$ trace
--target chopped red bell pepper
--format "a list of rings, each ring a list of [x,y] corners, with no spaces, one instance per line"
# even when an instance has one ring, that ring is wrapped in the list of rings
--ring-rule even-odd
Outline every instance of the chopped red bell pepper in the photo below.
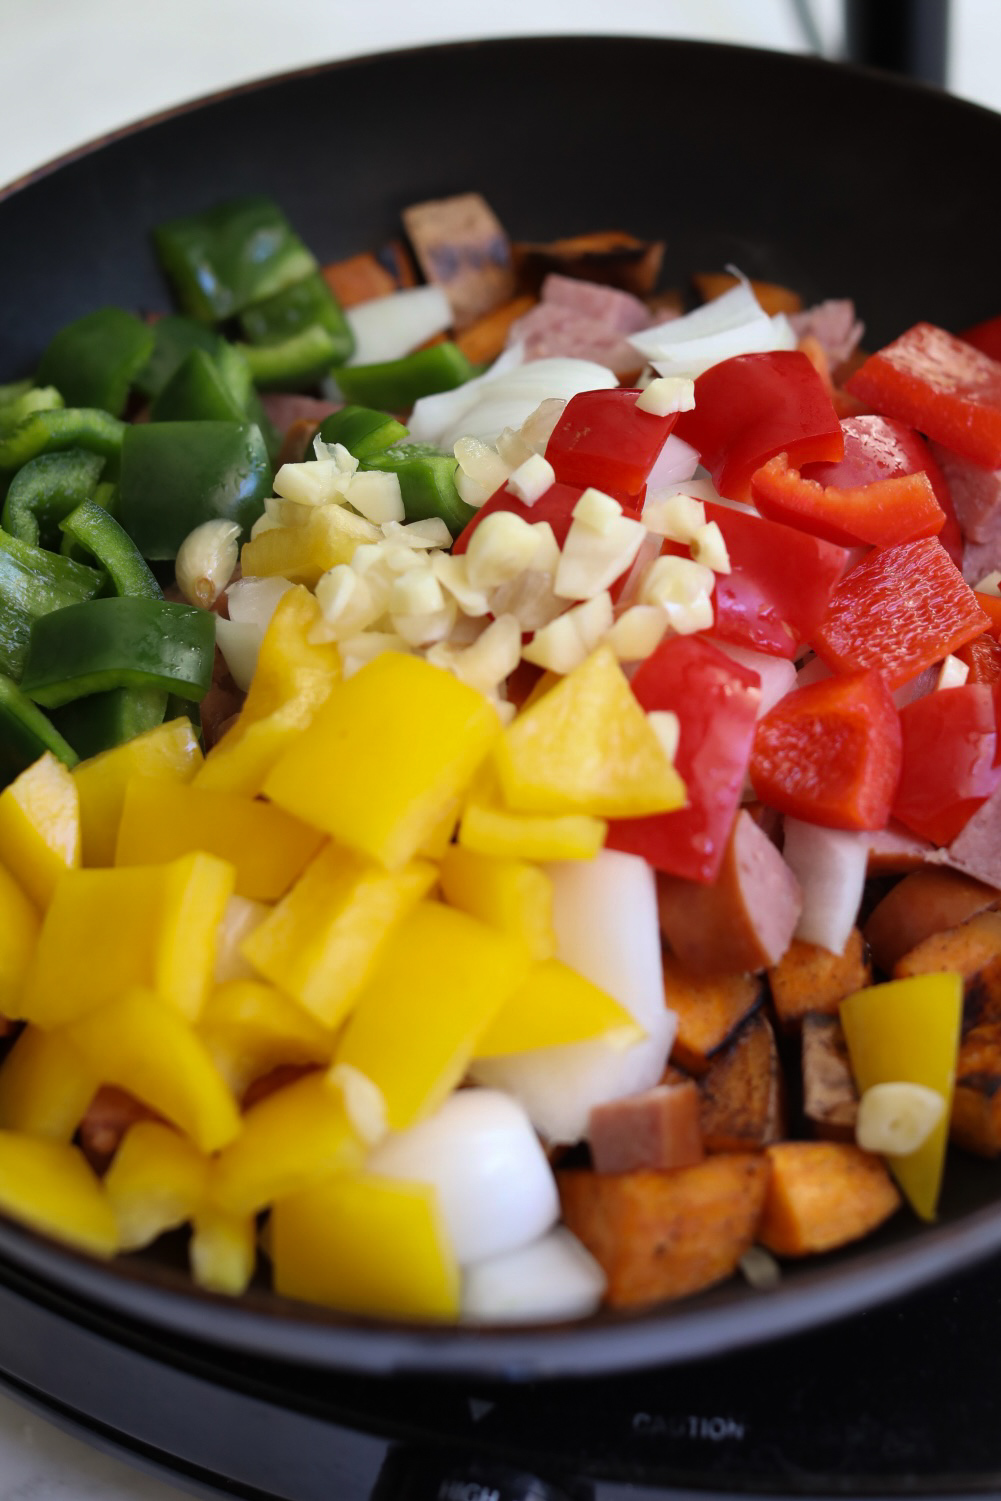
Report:
[[[451,548],[454,555],[464,553],[474,532],[487,515],[500,511],[510,511],[531,523],[546,521],[552,526],[557,542],[562,547],[572,521],[572,511],[583,491],[580,487],[556,483],[531,506],[525,504],[503,485],[484,503],[462,531]]]
[[[801,640],[808,639],[826,616],[834,587],[845,570],[847,551],[796,529],[709,501],[705,506],[707,521],[718,523],[728,550],[731,573],[717,574],[714,592],[714,633],[724,640],[781,657],[792,658]]]
[[[995,766],[997,737],[992,689],[984,683],[968,684],[959,687],[935,691],[916,700],[901,710],[902,758],[901,772],[891,815],[914,832],[936,844],[948,845],[960,832],[975,811],[1001,783],[1001,767]]]
[[[879,829],[886,826],[899,775],[901,750],[899,718],[891,694],[880,673],[872,670],[844,676],[835,676],[791,691],[757,723],[749,771],[756,796],[766,805],[807,822],[843,829]]]
[[[759,674],[736,663],[697,635],[666,639],[640,667],[631,681],[633,691],[644,710],[672,710],[680,720],[680,737],[675,763],[687,791],[687,806],[671,813],[611,822],[607,847],[643,856],[654,869],[704,883],[716,880],[738,806],[748,762],[760,698]]]
[[[813,463],[801,466],[801,474],[826,486],[856,488],[881,480],[926,472],[946,520],[937,537],[958,567],[962,565],[963,539],[947,479],[928,445],[920,435],[904,423],[873,414],[842,417],[841,425],[845,446],[844,458],[838,463]]]
[[[744,354],[725,360],[705,371],[695,382],[695,409],[681,414],[674,432],[697,450],[719,493],[729,499],[749,500],[751,475],[778,452],[786,452],[793,464],[842,458],[844,446],[840,425],[828,389],[808,358],[798,350]]]
[[[964,457],[991,470],[1001,467],[1001,364],[963,340],[931,324],[919,323],[868,359],[846,384],[848,390],[884,414],[908,423]]]
[[[849,547],[861,544],[884,547],[940,533],[946,519],[927,474],[920,473],[877,480],[856,487],[826,486],[790,467],[787,454],[779,454],[752,476],[752,499],[762,516],[799,528],[830,542]]]
[[[868,553],[834,589],[828,614],[810,640],[818,654],[835,672],[853,672],[879,667],[891,688],[896,688],[985,631],[989,623],[969,587],[936,538],[924,538]]]
[[[656,460],[679,418],[677,412],[662,417],[637,407],[639,389],[619,388],[582,392],[570,398],[547,444],[545,455],[560,483],[595,487],[618,498],[639,495]]]
[[[1001,597],[980,591],[974,590],[976,601],[989,620],[988,633],[996,640],[1001,639]]]
[[[969,669],[967,683],[993,685],[1001,682],[1001,646],[996,638],[989,632],[985,633],[962,646],[955,653],[958,659],[966,664]]]
[[[1001,361],[1001,315],[978,323],[962,332],[957,336],[996,361]]]

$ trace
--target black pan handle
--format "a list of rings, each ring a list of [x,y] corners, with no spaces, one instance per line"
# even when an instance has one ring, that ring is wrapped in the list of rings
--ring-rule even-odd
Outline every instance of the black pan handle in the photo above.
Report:
[[[949,0],[845,0],[845,26],[846,54],[849,61],[908,76],[945,87],[948,72]]]

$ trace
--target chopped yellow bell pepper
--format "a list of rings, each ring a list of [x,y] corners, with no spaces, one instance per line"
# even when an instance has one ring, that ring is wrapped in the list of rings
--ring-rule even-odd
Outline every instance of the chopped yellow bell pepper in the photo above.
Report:
[[[117,1224],[100,1182],[77,1147],[12,1132],[0,1131],[0,1211],[38,1231],[99,1257],[110,1257],[117,1249]]]
[[[220,1153],[210,1172],[209,1196],[212,1203],[238,1214],[254,1214],[276,1200],[334,1174],[359,1172],[369,1149],[354,1130],[341,1090],[323,1073],[313,1073],[267,1096],[244,1115],[241,1135]]]
[[[69,769],[50,752],[46,752],[0,792],[0,860],[15,877],[29,897],[43,910],[49,905],[58,877],[67,870],[79,867],[81,859],[80,805],[76,784]]]
[[[400,869],[427,843],[469,782],[500,732],[500,720],[487,699],[446,672],[416,657],[386,651],[335,688],[306,731],[282,756],[263,785],[265,794],[288,811],[332,835],[340,843],[390,869]]]
[[[161,866],[73,871],[62,876],[44,921],[15,1014],[46,1028],[63,1025],[114,999],[133,986],[147,986],[190,1019],[196,1019],[211,988],[217,931],[233,887],[233,867],[215,857],[198,853]]]
[[[376,526],[342,506],[326,503],[315,508],[301,526],[270,528],[243,545],[241,556],[242,573],[246,576],[278,576],[312,588],[324,573],[338,564],[349,563],[360,543],[381,540],[381,533]]]
[[[71,773],[79,794],[83,864],[86,868],[113,865],[119,821],[126,787],[133,776],[155,777],[162,781],[187,782],[195,775],[203,759],[195,731],[189,719],[182,717],[159,726],[79,764]]]
[[[395,872],[383,871],[335,845],[327,845],[276,909],[242,943],[241,952],[255,969],[301,1003],[327,1029],[338,1025],[371,975],[383,947],[398,924],[435,882],[437,872],[428,862],[416,861]]]
[[[203,1202],[194,1215],[189,1254],[192,1277],[196,1284],[206,1290],[231,1296],[239,1296],[245,1291],[253,1275],[256,1261],[256,1221],[253,1215],[238,1215]]]
[[[938,1093],[945,1103],[944,1116],[921,1147],[906,1156],[888,1156],[886,1162],[918,1216],[929,1221],[935,1217],[946,1150],[963,1004],[963,981],[957,973],[926,974],[862,989],[841,1002],[840,1010],[853,1074],[860,1094],[877,1084],[893,1082],[917,1083]]]
[[[280,898],[318,852],[325,836],[277,807],[246,796],[140,777],[132,780],[127,788],[114,860],[118,867],[164,863],[190,852],[203,851],[230,862],[234,866],[236,894],[268,903]]]
[[[358,1000],[339,1042],[334,1062],[350,1064],[372,1081],[383,1094],[390,1128],[400,1131],[433,1112],[461,1079],[481,1034],[527,976],[529,959],[526,947],[520,942],[436,901],[424,901],[395,929],[372,980]]]
[[[336,1046],[333,1033],[320,1025],[303,1007],[273,986],[254,980],[233,980],[217,988],[210,997],[196,1026],[219,1070],[237,1097],[241,1097],[249,1083],[283,1064],[328,1063]]]
[[[24,1029],[0,1068],[0,1127],[69,1143],[102,1080],[62,1031],[47,1033],[30,1026]]]
[[[124,1250],[138,1249],[151,1243],[161,1234],[189,1221],[204,1200],[209,1161],[188,1139],[169,1127],[154,1121],[139,1121],[126,1132],[104,1179],[104,1186],[117,1223],[120,1247]]]
[[[175,1008],[165,1004],[152,991],[135,989],[69,1026],[68,1038],[84,1055],[89,1067],[99,1075],[103,1083],[118,1085],[186,1132],[203,1152],[213,1152],[233,1141],[240,1132],[240,1118],[235,1100],[212,1061],[205,1045]]]
[[[270,1224],[275,1289],[282,1295],[359,1314],[420,1319],[454,1320],[459,1310],[459,1272],[439,1214],[434,1190],[428,1186],[374,1177],[341,1177],[276,1203]]]
[[[19,1014],[19,997],[34,954],[41,923],[38,911],[12,875],[0,864],[0,1016],[14,1017]]]
[[[512,811],[549,814],[580,813],[598,817],[631,817],[674,810],[685,805],[685,788],[631,690],[611,648],[603,645],[512,723],[499,739],[493,754],[505,802]]]
[[[604,991],[558,960],[549,959],[533,965],[523,985],[510,997],[478,1040],[474,1052],[475,1058],[487,1058],[588,1040],[599,1036],[624,1048],[642,1039],[645,1034],[630,1013]]]
[[[447,903],[523,941],[534,960],[548,959],[555,951],[555,936],[552,919],[553,901],[551,879],[538,866],[524,861],[481,855],[453,844],[446,852],[439,868],[442,892]]]
[[[504,807],[495,771],[487,764],[477,775],[466,797],[458,833],[458,842],[464,848],[480,854],[542,862],[593,859],[604,846],[607,830],[606,821],[581,814],[548,815],[515,813]]]

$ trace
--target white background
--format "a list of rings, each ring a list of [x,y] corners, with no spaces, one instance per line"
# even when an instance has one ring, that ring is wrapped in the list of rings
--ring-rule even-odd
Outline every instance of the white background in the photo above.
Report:
[[[0,0],[0,186],[112,129],[225,86],[314,63],[423,42],[490,36],[573,32],[695,37],[794,51],[808,50],[790,0],[589,0],[506,0],[474,9],[466,0],[235,0]],[[0,1396],[0,1501],[168,1501],[183,1494],[90,1449]],[[1001,0],[953,0],[949,86],[954,93],[1001,110]],[[837,57],[841,44],[839,0],[811,0],[827,56]]]

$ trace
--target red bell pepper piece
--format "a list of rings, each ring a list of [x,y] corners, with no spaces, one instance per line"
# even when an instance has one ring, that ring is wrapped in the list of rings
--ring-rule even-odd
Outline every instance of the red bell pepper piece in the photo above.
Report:
[[[833,590],[844,571],[847,560],[846,550],[797,530],[727,506],[706,502],[706,520],[718,523],[728,550],[731,574],[717,574],[714,592],[714,633],[725,640],[773,655],[792,658],[801,640],[809,639],[827,613]]]
[[[867,360],[846,384],[848,390],[887,416],[900,419],[964,457],[988,469],[1001,468],[1001,365],[968,343],[931,324],[919,323]]]
[[[968,683],[993,685],[1001,683],[1001,646],[992,634],[986,632],[980,636],[960,647],[954,655],[969,667]]]
[[[611,848],[640,855],[657,870],[705,883],[716,880],[739,804],[761,694],[759,674],[738,664],[696,635],[666,639],[640,667],[632,680],[632,690],[644,710],[672,710],[680,720],[680,736],[675,765],[687,788],[687,806],[671,813],[611,822],[606,843]]]
[[[570,398],[547,444],[545,455],[560,483],[595,487],[616,497],[638,496],[657,457],[678,420],[678,413],[658,416],[637,407],[638,389],[619,388],[582,392]]]
[[[902,758],[901,773],[891,815],[914,832],[936,844],[947,845],[955,839],[975,811],[1001,783],[1001,767],[994,766],[997,740],[993,695],[989,685],[969,683],[959,687],[935,691],[916,700],[901,710]]]
[[[946,520],[937,537],[958,567],[962,564],[963,540],[948,482],[930,447],[918,433],[904,423],[873,414],[842,417],[841,425],[845,446],[844,458],[836,463],[812,463],[801,467],[801,474],[826,486],[856,488],[876,481],[926,472]]]
[[[841,459],[844,446],[840,425],[828,389],[808,358],[799,351],[774,351],[736,356],[711,367],[695,380],[695,409],[681,414],[674,432],[697,450],[719,493],[729,499],[749,500],[751,475],[777,453],[787,452],[792,463]]]
[[[752,498],[759,512],[765,517],[794,526],[833,543],[849,547],[860,544],[884,547],[940,533],[946,519],[927,474],[920,473],[877,480],[853,488],[822,484],[790,467],[787,455],[780,453],[752,476]]]
[[[880,673],[874,670],[834,677],[793,690],[757,723],[749,770],[755,793],[767,806],[805,821],[829,827],[860,830],[884,828],[888,820],[900,770],[901,744],[899,718],[890,692]]]
[[[976,601],[989,620],[988,633],[996,640],[1001,639],[1001,597],[974,590]]]
[[[572,511],[583,491],[580,487],[556,483],[530,507],[521,501],[505,487],[498,489],[478,510],[451,547],[454,554],[464,553],[475,530],[487,516],[498,511],[510,511],[531,523],[546,521],[552,526],[557,542],[562,547],[572,521]]]
[[[891,689],[900,686],[986,630],[989,623],[969,587],[936,538],[925,538],[868,553],[834,589],[827,617],[810,639],[815,650],[834,672],[853,672],[879,667]]]
[[[958,337],[996,361],[1001,361],[1001,315],[981,322],[961,332]]]

